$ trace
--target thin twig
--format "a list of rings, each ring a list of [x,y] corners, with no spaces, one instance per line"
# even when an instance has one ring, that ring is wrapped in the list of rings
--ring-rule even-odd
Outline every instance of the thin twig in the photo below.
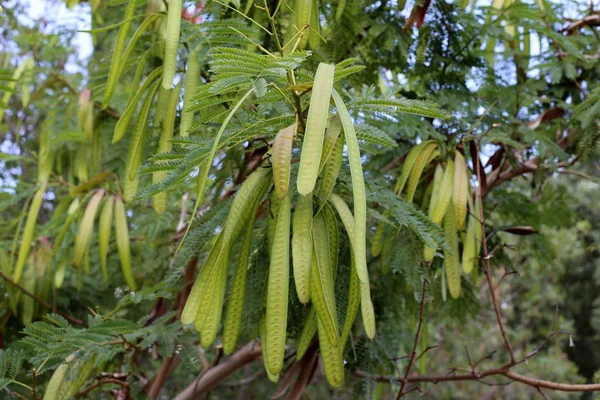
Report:
[[[116,384],[128,389],[129,385],[126,381],[114,378],[104,378],[99,380],[99,381],[95,383],[90,385],[75,395],[75,398],[79,399],[85,396],[90,392],[100,386],[108,384]]]
[[[55,311],[53,306],[41,298],[37,296],[33,293],[29,291],[14,281],[7,275],[4,272],[0,271],[0,277],[15,287],[20,291],[34,300],[46,308],[57,313],[73,324],[79,325],[84,327],[88,327],[88,324],[84,321],[78,319],[67,314],[61,312]]]
[[[419,318],[412,351],[411,350],[409,362],[405,372],[404,379],[401,384],[400,389],[396,398],[398,400],[405,394],[405,390],[408,376],[413,365],[415,361],[416,354],[416,350],[418,346],[424,316],[425,302],[426,298],[427,284],[428,280],[425,278],[424,280],[421,299],[420,306]]]
[[[497,300],[491,275],[486,233],[485,226],[485,218],[483,210],[483,205],[480,208],[480,213],[479,217],[481,226],[482,250],[483,251],[482,258],[486,277],[498,325],[500,330],[510,357],[510,360],[512,364],[516,363],[514,352],[503,323],[501,311]],[[484,196],[482,188],[483,178],[481,175],[480,160],[477,156],[476,165],[476,171],[479,184],[480,195],[483,203],[483,198]]]

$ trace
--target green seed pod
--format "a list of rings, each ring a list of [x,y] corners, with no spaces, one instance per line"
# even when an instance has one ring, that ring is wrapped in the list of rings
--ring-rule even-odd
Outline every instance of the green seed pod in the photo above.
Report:
[[[310,301],[310,272],[312,261],[312,252],[313,248],[311,235],[313,214],[313,203],[312,194],[305,196],[299,195],[293,217],[293,232],[292,243],[293,269],[296,292],[301,303],[306,304]]]
[[[276,375],[282,370],[285,353],[289,288],[289,262],[290,256],[289,252],[290,238],[290,194],[281,199],[275,232],[275,236],[270,259],[266,309],[266,322],[269,328],[267,332],[267,341],[269,345],[269,363],[268,367],[271,374]]]
[[[330,344],[335,347],[338,346],[339,336],[335,298],[334,284],[330,262],[329,242],[325,219],[322,214],[317,214],[313,220],[313,261],[311,269],[311,300],[319,318],[323,323]]]
[[[303,195],[310,193],[314,188],[318,176],[319,168],[319,164],[321,157],[326,126],[329,113],[329,106],[333,84],[335,66],[330,64],[320,63],[315,76],[311,97],[300,162],[297,182],[298,192]],[[301,4],[304,0],[298,0]]]

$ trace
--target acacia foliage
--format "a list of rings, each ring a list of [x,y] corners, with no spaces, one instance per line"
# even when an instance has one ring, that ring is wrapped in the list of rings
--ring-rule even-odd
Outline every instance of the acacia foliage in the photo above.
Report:
[[[36,381],[42,391],[56,368],[72,357],[91,374],[78,384],[82,390],[101,372],[127,371],[125,381],[133,398],[146,391],[139,372],[157,371],[163,359],[177,353],[184,363],[162,389],[169,397],[201,371],[202,365],[195,332],[181,327],[175,316],[183,288],[191,283],[194,266],[205,259],[213,243],[209,238],[226,223],[232,196],[268,150],[267,145],[280,130],[302,117],[309,103],[308,94],[319,62],[336,63],[335,84],[351,112],[362,155],[368,208],[369,242],[381,220],[389,228],[383,256],[367,259],[378,332],[370,342],[355,324],[356,337],[347,353],[345,391],[372,394],[394,390],[390,385],[376,385],[371,378],[352,378],[352,371],[396,375],[397,359],[411,350],[423,280],[430,280],[426,328],[419,348],[442,343],[442,354],[460,363],[463,356],[455,335],[482,334],[489,326],[483,322],[481,332],[459,331],[456,327],[475,323],[489,305],[478,293],[483,284],[479,270],[462,280],[462,296],[457,300],[444,300],[442,263],[438,257],[429,269],[422,261],[423,242],[444,244],[442,233],[418,208],[397,197],[392,190],[403,165],[402,155],[420,141],[437,140],[445,150],[462,146],[476,188],[477,163],[474,143],[483,156],[488,224],[491,250],[497,248],[493,268],[518,269],[530,267],[546,278],[562,267],[551,262],[556,230],[574,226],[566,212],[574,200],[562,186],[574,187],[573,181],[557,180],[557,176],[576,168],[588,174],[598,158],[597,40],[590,27],[572,25],[563,16],[574,11],[578,19],[588,14],[587,4],[562,5],[544,2],[507,2],[495,8],[473,2],[466,9],[438,1],[426,10],[425,24],[419,29],[406,25],[411,5],[404,10],[394,2],[318,2],[320,29],[310,29],[305,49],[291,52],[299,26],[294,8],[277,2],[261,4],[204,3],[199,20],[182,18],[175,77],[181,85],[171,91],[161,86],[166,17],[162,2],[139,4],[104,1],[74,6],[82,13],[91,13],[94,52],[85,69],[73,73],[72,30],[45,31],[27,27],[20,19],[6,18],[7,36],[2,61],[2,168],[0,262],[8,278],[22,267],[19,284],[60,311],[80,318],[83,326],[72,325],[5,281],[6,300],[3,306],[3,336],[7,347],[2,385],[29,397],[31,382],[31,368],[36,368]],[[269,262],[267,243],[269,207],[263,206],[253,230],[240,342],[258,337]],[[85,215],[101,189],[105,200],[126,199],[128,239],[123,240],[123,216],[113,220],[122,240],[113,233],[104,255]],[[509,299],[509,328],[529,347],[553,321],[533,319],[523,311],[529,303],[544,310],[544,297]],[[351,271],[350,240],[342,229],[335,303],[346,304]],[[307,311],[291,294],[287,331],[290,344],[299,336]],[[351,203],[354,185],[345,160],[334,189]],[[541,234],[517,240],[501,230],[514,226],[531,226]],[[433,355],[419,359],[420,372],[442,371]],[[198,62],[200,78],[188,88],[186,70]],[[324,380],[315,379],[308,390],[320,397],[328,389]],[[261,378],[252,385],[259,393],[273,393],[273,387]],[[207,175],[204,191],[196,191],[197,173]],[[575,380],[572,369],[552,371],[566,380]],[[481,356],[497,348],[494,339],[486,339]],[[23,16],[23,8],[4,7],[9,16]],[[184,109],[195,117],[182,132]],[[220,388],[214,392],[219,398],[236,389]],[[424,184],[416,192],[416,199],[427,198]],[[555,347],[546,357],[558,359],[560,347]],[[128,263],[135,273],[136,291],[131,281]],[[345,307],[338,307],[338,320],[344,321]],[[82,228],[92,239],[81,242]],[[31,217],[37,197],[40,211]],[[105,257],[108,274],[103,275],[101,266]],[[194,202],[201,214],[193,219]],[[73,250],[80,254],[73,268]],[[301,157],[298,145],[291,157]],[[199,173],[199,165],[212,165]]]

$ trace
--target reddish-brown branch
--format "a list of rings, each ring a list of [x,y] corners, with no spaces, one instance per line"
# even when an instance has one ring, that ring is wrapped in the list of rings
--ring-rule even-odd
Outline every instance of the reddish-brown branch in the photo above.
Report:
[[[426,297],[427,285],[427,279],[424,279],[421,298],[420,307],[419,318],[418,322],[417,329],[414,339],[413,348],[410,354],[409,362],[406,369],[405,373],[404,378],[401,383],[400,389],[396,398],[396,400],[400,399],[405,393],[407,379],[414,363],[415,359],[423,322]]]
[[[411,383],[431,383],[435,384],[443,382],[464,381],[479,381],[484,378],[494,376],[503,376],[513,381],[523,383],[535,388],[541,388],[559,391],[574,392],[583,392],[600,391],[600,384],[568,384],[532,378],[513,372],[507,367],[494,368],[480,372],[449,375],[423,375],[404,378],[393,376],[372,376],[361,371],[355,371],[354,375],[358,377],[368,377],[373,379],[378,382],[391,383],[406,382],[406,384]]]
[[[198,398],[219,384],[224,379],[245,365],[258,359],[261,355],[261,346],[254,342],[250,342],[236,352],[222,363],[211,368],[202,375],[197,378],[181,392],[176,396],[174,400],[189,400]]]
[[[65,313],[60,312],[55,310],[53,306],[41,298],[37,296],[20,285],[12,280],[11,278],[0,270],[0,277],[15,287],[20,291],[40,304],[44,307],[60,315],[70,322],[79,326],[88,327],[88,324],[84,321],[80,320]]]
[[[119,385],[127,390],[129,388],[129,384],[125,381],[119,379],[113,378],[104,378],[89,386],[74,396],[78,399],[84,397],[90,392],[100,386],[108,384],[115,384]]]

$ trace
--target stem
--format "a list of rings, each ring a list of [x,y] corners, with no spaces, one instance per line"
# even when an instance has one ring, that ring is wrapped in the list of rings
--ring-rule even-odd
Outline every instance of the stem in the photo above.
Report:
[[[29,291],[17,283],[12,280],[11,278],[1,271],[0,272],[0,277],[15,287],[20,291],[34,300],[46,308],[52,311],[53,310],[53,306],[44,300]],[[64,313],[56,311],[57,313],[66,319],[70,322],[79,326],[88,327],[87,323],[83,321]]]
[[[496,317],[497,322],[510,357],[510,361],[513,366],[517,362],[514,355],[514,351],[510,342],[503,323],[501,312],[496,296],[490,270],[489,256],[485,226],[485,220],[483,208],[483,199],[482,180],[480,164],[480,158],[477,156],[476,164],[477,180],[478,178],[481,201],[480,213],[479,217],[481,226],[482,238],[482,256],[485,274],[491,297]],[[481,147],[479,143],[479,150]]]
[[[414,340],[413,348],[410,354],[409,362],[405,372],[404,379],[402,380],[400,390],[395,400],[399,400],[405,393],[405,389],[408,377],[411,369],[415,361],[417,346],[418,348],[419,338],[421,333],[423,318],[424,320],[424,313],[427,285],[427,278],[425,278],[423,285],[420,307],[419,319],[417,329]]]

